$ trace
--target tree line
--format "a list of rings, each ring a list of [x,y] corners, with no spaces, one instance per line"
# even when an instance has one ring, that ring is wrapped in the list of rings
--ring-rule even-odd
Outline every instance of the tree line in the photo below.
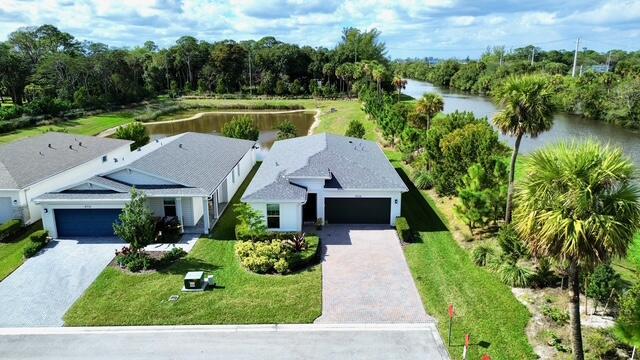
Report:
[[[332,96],[355,93],[352,89],[363,81],[374,82],[379,90],[390,88],[391,79],[385,45],[379,38],[380,34],[376,29],[365,31],[346,27],[337,46],[333,49],[288,44],[270,36],[257,40],[240,41],[226,40],[211,42],[188,36],[181,37],[171,46],[161,49],[152,40],[132,48],[115,48],[105,44],[79,40],[51,25],[21,28],[10,34],[7,40],[0,43],[0,96],[10,97],[15,106],[0,109],[0,120],[6,120],[23,115],[54,115],[72,108],[102,108],[110,105],[134,103],[161,94],[176,96],[189,93],[288,95]]]
[[[574,51],[556,50],[545,51],[537,47],[529,46],[506,52],[504,47],[488,48],[478,61],[445,60],[433,65],[426,61],[417,59],[400,60],[393,63],[395,71],[406,77],[431,82],[439,86],[480,94],[493,95],[495,91],[504,80],[510,77],[527,74],[542,74],[553,89],[553,100],[558,111],[579,114],[587,118],[608,122],[631,128],[640,128],[640,51],[630,52],[619,50],[612,50],[606,53],[601,53],[591,50],[579,51],[576,76],[571,76],[574,57]]]

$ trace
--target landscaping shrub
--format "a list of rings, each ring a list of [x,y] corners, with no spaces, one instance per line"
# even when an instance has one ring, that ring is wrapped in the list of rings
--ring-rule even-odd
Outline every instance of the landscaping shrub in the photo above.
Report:
[[[307,246],[303,251],[295,252],[291,240],[274,239],[267,241],[240,241],[236,243],[235,248],[236,255],[240,258],[242,266],[253,272],[262,274],[275,273],[283,274],[304,268],[314,263],[319,257],[320,242],[318,237],[314,236],[309,236],[305,239]]]
[[[542,309],[543,315],[553,321],[558,325],[562,326],[565,325],[569,322],[570,316],[568,312],[551,306],[547,304],[545,304]]]
[[[118,127],[114,135],[117,139],[134,141],[131,146],[131,150],[135,150],[149,143],[150,139],[147,128],[143,124],[139,122],[134,122]]]
[[[587,358],[600,359],[606,359],[611,358],[611,355],[615,355],[616,348],[617,344],[610,336],[601,330],[599,331],[597,330],[587,334],[586,338]],[[618,358],[616,355],[612,358]]]
[[[413,241],[411,230],[411,229],[405,217],[397,217],[396,220],[395,226],[399,237],[402,242],[409,243]]]
[[[37,230],[30,235],[30,240],[35,243],[46,243],[48,235],[48,232],[45,230]]]
[[[514,287],[526,287],[530,285],[533,274],[531,270],[524,266],[519,265],[518,263],[507,258],[505,262],[504,259],[501,264],[495,268],[498,275],[502,282],[509,286]]]
[[[603,304],[607,302],[613,291],[621,289],[621,279],[619,274],[608,264],[603,264],[598,266],[588,278],[586,289],[586,295],[592,298]]]
[[[152,263],[151,260],[147,254],[143,252],[138,252],[132,251],[130,247],[123,247],[121,250],[116,252],[116,263],[122,268],[126,268],[132,272],[137,272],[149,269]]]
[[[295,271],[303,269],[316,263],[320,256],[320,241],[319,237],[315,236],[306,236],[306,242],[307,246],[303,251],[297,252],[292,252],[287,260],[290,271]]]
[[[0,241],[3,241],[11,237],[17,233],[22,227],[22,222],[21,220],[13,219],[15,220],[10,220],[0,226]]]
[[[414,183],[419,189],[427,190],[431,189],[434,185],[434,180],[432,174],[428,171],[425,170],[418,172],[419,173],[415,176]]]
[[[34,256],[42,249],[46,246],[48,233],[44,230],[38,230],[29,235],[30,243],[23,249],[23,254],[25,258],[30,258]]]
[[[538,263],[536,271],[532,279],[532,283],[535,287],[542,288],[551,286],[555,285],[559,281],[559,277],[555,273],[552,268],[551,262],[546,258],[538,258]]]
[[[486,245],[479,245],[473,250],[472,255],[473,260],[475,264],[479,266],[483,266],[483,267],[487,265],[491,257],[495,255],[495,250],[492,246]]]
[[[522,257],[529,257],[529,251],[518,235],[513,226],[514,225],[509,224],[502,227],[499,232],[497,238],[498,244],[502,250],[504,254],[509,256],[515,260],[519,259]]]
[[[181,237],[181,225],[176,217],[162,217],[157,220],[155,227],[155,231],[157,235],[155,242],[158,243],[174,243],[178,242]]]
[[[162,258],[159,261],[159,266],[166,266],[187,255],[187,252],[181,248],[177,247],[174,247],[169,251],[163,254]]]
[[[222,130],[222,134],[226,137],[249,140],[256,141],[259,136],[259,130],[255,124],[253,119],[248,115],[245,114],[232,117],[231,121],[224,123]]]

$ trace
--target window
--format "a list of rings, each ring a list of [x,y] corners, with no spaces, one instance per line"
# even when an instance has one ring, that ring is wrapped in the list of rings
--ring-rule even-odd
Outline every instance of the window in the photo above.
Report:
[[[280,211],[279,204],[267,204],[267,226],[268,228],[273,229],[280,228]]]
[[[235,171],[232,170],[231,175],[232,173],[232,183],[235,183]]]
[[[164,206],[164,215],[167,216],[173,216],[173,217],[177,216],[176,205],[175,200],[171,199],[165,199],[163,204]]]
[[[240,177],[240,166],[238,165],[236,169],[237,169],[237,176]]]

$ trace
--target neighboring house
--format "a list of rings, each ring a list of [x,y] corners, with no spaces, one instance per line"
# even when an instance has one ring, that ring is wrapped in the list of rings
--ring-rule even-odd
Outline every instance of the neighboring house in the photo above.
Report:
[[[134,153],[142,153],[139,158],[110,171],[101,173],[81,181],[77,178],[65,186],[37,197],[34,201],[42,207],[44,228],[54,237],[59,238],[90,236],[113,236],[112,225],[130,198],[130,189],[134,187],[145,193],[150,208],[157,217],[176,216],[185,229],[190,232],[207,233],[215,223],[226,206],[256,162],[256,142],[197,133],[186,133],[154,141]]]
[[[241,200],[264,214],[269,229],[273,231],[301,231],[303,222],[315,222],[320,218],[326,223],[381,224],[393,225],[401,210],[401,194],[408,189],[377,143],[360,139],[326,134],[320,134],[275,142],[243,196]]]
[[[20,140],[0,147],[0,224],[10,219],[21,219],[26,225],[41,219],[41,210],[39,206],[32,202],[33,198],[63,186],[71,180],[87,178],[97,173],[108,171],[118,166],[131,154],[130,147],[131,141],[75,135],[55,132],[49,132],[39,136]]]

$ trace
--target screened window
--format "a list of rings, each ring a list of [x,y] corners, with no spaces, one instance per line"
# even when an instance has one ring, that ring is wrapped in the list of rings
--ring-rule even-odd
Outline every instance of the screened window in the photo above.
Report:
[[[280,208],[279,204],[267,204],[267,227],[271,229],[281,228],[280,227]]]
[[[232,173],[232,183],[235,183],[235,171],[232,170],[231,175]]]

